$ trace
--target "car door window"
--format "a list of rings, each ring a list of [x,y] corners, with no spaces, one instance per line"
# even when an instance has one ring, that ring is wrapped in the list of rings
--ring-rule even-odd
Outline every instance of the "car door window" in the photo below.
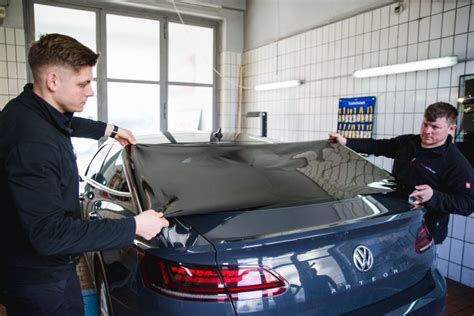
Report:
[[[99,182],[111,189],[122,192],[130,192],[125,176],[122,155],[122,148],[119,146],[112,146],[105,160],[100,172],[103,176],[103,181]]]
[[[97,152],[88,167],[85,176],[101,184],[104,184],[104,178],[102,174],[101,175],[101,170],[103,165],[104,159],[110,150],[111,146],[109,145],[105,145]]]

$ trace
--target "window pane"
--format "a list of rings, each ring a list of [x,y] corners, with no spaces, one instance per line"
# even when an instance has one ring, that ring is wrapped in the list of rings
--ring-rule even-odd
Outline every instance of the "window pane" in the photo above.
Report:
[[[160,61],[159,53],[160,29],[159,21],[121,16],[107,14],[107,74],[108,78],[123,79],[148,80],[159,81]]]
[[[113,124],[130,129],[136,135],[146,135],[159,133],[160,127],[159,99],[160,91],[160,86],[156,84],[146,84],[124,83],[108,82],[108,121]]]
[[[203,83],[212,84],[213,80],[213,28],[184,25],[175,23],[169,23],[169,81],[182,82]]]
[[[178,86],[169,85],[169,105],[168,109],[169,115],[168,126],[170,131],[194,131],[199,130],[208,131],[212,131],[212,88],[208,87]]]
[[[88,164],[97,150],[98,146],[97,140],[81,138],[72,138],[72,143],[77,155],[77,163],[80,175],[84,175]],[[78,112],[74,114],[74,116],[92,119],[97,121],[97,115],[98,111],[97,106],[97,99],[94,95],[93,97],[89,97],[85,106],[83,112]],[[91,84],[93,91],[96,91],[97,84],[94,80]]]
[[[95,52],[97,51],[96,40],[96,13],[88,11],[38,4],[34,4],[35,38],[38,39],[42,35],[52,33],[60,33],[70,36],[74,38],[91,49]],[[94,78],[96,75],[95,66],[94,68]],[[80,24],[76,22],[80,20]]]
[[[96,31],[95,12],[65,8],[47,5],[35,4],[34,7],[35,31],[35,38],[39,39],[40,35],[51,33],[59,33],[71,36],[90,48],[96,52]],[[80,21],[80,23],[73,23],[70,21]]]

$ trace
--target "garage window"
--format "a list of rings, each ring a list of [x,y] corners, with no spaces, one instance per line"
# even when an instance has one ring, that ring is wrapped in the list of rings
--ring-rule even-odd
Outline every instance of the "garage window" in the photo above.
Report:
[[[215,127],[215,109],[216,105],[214,72],[217,22],[205,19],[190,17],[185,17],[183,25],[173,13],[141,10],[136,12],[119,6],[92,4],[76,6],[58,1],[53,4],[47,4],[39,0],[28,0],[27,5],[27,15],[31,17],[27,22],[28,41],[39,38],[42,34],[53,33],[61,33],[72,36],[93,50],[103,53],[95,70],[93,86],[96,96],[90,98],[83,112],[75,115],[109,122],[131,129],[136,136],[157,135],[162,131],[212,131]],[[74,139],[74,146],[78,154],[79,173],[83,174],[98,145],[95,141]]]
[[[177,23],[169,23],[169,109],[169,130],[174,131],[212,130],[212,105],[213,91],[212,87],[213,79],[213,30],[206,27],[190,26]]]
[[[97,13],[93,11],[82,10],[39,4],[34,4],[35,39],[39,39],[40,35],[52,33],[62,33],[73,37],[94,51],[98,50],[96,38],[96,23]],[[84,175],[88,163],[92,158],[97,149],[97,142],[94,140],[79,138],[73,138],[72,141],[78,158],[77,161],[80,174]],[[90,97],[85,107],[83,112],[74,114],[77,116],[98,120],[98,102],[96,97]],[[97,70],[95,66],[93,73],[94,79],[91,85],[93,90],[97,93]],[[81,26],[77,23],[72,23],[75,21],[81,21]]]

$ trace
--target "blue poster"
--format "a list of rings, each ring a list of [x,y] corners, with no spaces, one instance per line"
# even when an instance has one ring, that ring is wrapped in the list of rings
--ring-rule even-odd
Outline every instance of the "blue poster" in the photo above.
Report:
[[[343,136],[349,138],[371,138],[373,129],[374,112],[376,100],[377,99],[372,96],[367,97],[351,98],[339,98],[338,119],[338,125],[337,132]]]

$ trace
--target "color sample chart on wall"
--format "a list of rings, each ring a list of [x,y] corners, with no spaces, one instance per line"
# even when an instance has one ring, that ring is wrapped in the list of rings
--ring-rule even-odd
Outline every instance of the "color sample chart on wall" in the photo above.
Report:
[[[372,96],[367,97],[349,98],[339,98],[338,117],[338,125],[337,132],[343,136],[349,138],[372,138],[374,113],[376,98]]]

